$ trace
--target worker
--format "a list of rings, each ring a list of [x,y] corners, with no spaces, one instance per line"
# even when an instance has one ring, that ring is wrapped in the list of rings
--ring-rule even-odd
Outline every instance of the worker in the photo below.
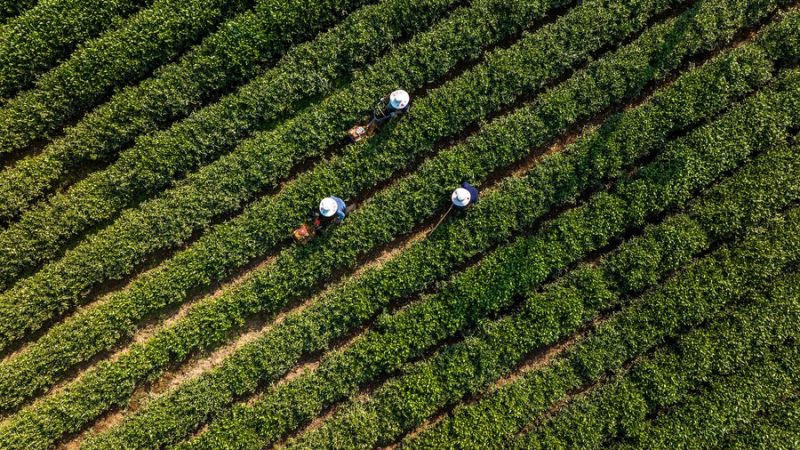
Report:
[[[319,223],[321,228],[333,223],[339,222],[345,219],[347,211],[347,207],[345,201],[338,197],[334,196],[330,196],[321,200],[319,207]]]
[[[300,244],[305,244],[309,242],[319,233],[324,233],[324,229],[330,225],[342,221],[354,206],[347,206],[344,200],[335,196],[330,196],[325,198],[321,201],[318,209],[314,208],[310,210],[308,220],[302,224],[292,232],[292,236],[295,241]]]
[[[395,90],[388,96],[382,97],[373,108],[372,113],[372,117],[366,125],[357,124],[348,130],[348,135],[351,142],[355,143],[374,134],[381,125],[399,115],[408,111],[410,106],[410,96],[405,90]]]
[[[473,186],[465,181],[463,181],[458,188],[453,191],[451,195],[451,199],[452,205],[428,233],[427,236],[430,236],[453,210],[456,216],[461,215],[471,205],[477,202],[479,197],[479,191]]]
[[[408,111],[410,107],[410,96],[405,90],[394,90],[388,97],[382,97],[374,109],[373,112],[372,124],[379,126],[395,117]]]
[[[461,183],[460,187],[456,188],[451,195],[451,200],[454,208],[458,211],[462,211],[471,205],[477,202],[479,197],[479,191],[473,186],[465,181]]]

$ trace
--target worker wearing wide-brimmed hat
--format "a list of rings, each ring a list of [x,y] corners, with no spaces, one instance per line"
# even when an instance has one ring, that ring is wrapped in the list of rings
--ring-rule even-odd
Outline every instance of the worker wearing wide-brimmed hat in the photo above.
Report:
[[[345,201],[338,197],[334,196],[330,196],[322,199],[319,206],[319,215],[320,225],[324,226],[328,224],[344,220],[346,216],[347,207]]]
[[[381,99],[374,109],[372,123],[376,125],[381,125],[385,122],[395,117],[400,114],[407,112],[410,106],[410,95],[404,90],[395,90],[387,97]]]
[[[479,195],[479,191],[473,186],[465,181],[451,193],[451,201],[452,205],[436,224],[428,233],[428,236],[432,234],[452,211],[455,211],[455,215],[460,215],[470,206],[478,201]]]
[[[411,98],[408,92],[402,89],[398,89],[383,97],[371,107],[371,117],[368,123],[363,125],[355,125],[348,130],[349,139],[354,143],[373,135],[377,130],[381,126],[399,115],[406,113],[410,107]]]
[[[463,210],[478,201],[479,195],[479,191],[473,186],[466,182],[462,182],[460,187],[454,190],[451,195],[451,199],[453,206],[456,210]]]
[[[335,196],[330,196],[322,199],[318,208],[312,208],[309,214],[308,222],[303,223],[293,231],[292,236],[296,242],[303,244],[308,242],[314,238],[318,231],[321,231],[329,225],[344,220],[349,210],[344,200]]]

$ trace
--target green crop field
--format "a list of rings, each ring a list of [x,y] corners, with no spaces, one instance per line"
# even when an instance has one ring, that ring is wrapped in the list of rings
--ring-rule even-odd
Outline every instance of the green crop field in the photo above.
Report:
[[[0,449],[397,449],[800,449],[800,4],[795,0],[0,0]],[[298,242],[292,236],[327,195],[347,200],[347,215]],[[410,93],[410,108],[350,140],[351,127],[367,124],[378,100],[399,89]],[[480,189],[479,200],[459,211],[450,195],[464,181]]]

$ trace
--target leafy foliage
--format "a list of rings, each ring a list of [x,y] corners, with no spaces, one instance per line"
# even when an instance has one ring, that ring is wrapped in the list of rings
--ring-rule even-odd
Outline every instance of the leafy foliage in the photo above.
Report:
[[[383,308],[440,280],[461,264],[506,238],[521,227],[529,227],[556,203],[569,201],[577,195],[573,186],[562,186],[574,180],[566,173],[587,171],[589,167],[611,167],[601,164],[586,164],[585,158],[597,153],[588,150],[602,142],[606,148],[616,148],[610,142],[626,142],[643,154],[659,140],[644,131],[654,117],[662,117],[661,128],[650,130],[655,134],[667,135],[711,110],[725,106],[725,101],[710,101],[707,90],[690,90],[688,86],[707,85],[703,78],[718,79],[720,72],[743,66],[724,63],[720,60],[679,80],[666,92],[659,92],[651,102],[637,110],[623,114],[620,121],[612,121],[593,138],[585,139],[563,153],[546,160],[528,177],[509,180],[497,190],[483,196],[480,203],[464,218],[444,224],[434,239],[425,240],[414,244],[378,270],[367,272],[337,289],[296,315],[291,315],[255,343],[244,348],[218,371],[185,385],[170,395],[150,404],[113,432],[117,439],[146,446],[141,434],[150,435],[156,424],[164,430],[167,423],[180,423],[199,414],[208,415],[258,384],[282,375],[302,355],[325,348],[335,338],[363,323]],[[676,104],[697,104],[696,117],[685,114],[683,108],[675,109]],[[682,101],[661,101],[678,95]],[[526,204],[515,202],[518,198],[532,199]],[[570,164],[559,162],[562,157],[569,157]],[[565,197],[547,193],[560,190]],[[677,122],[670,127],[668,117]],[[606,153],[606,157],[616,160],[612,154]],[[197,399],[205,399],[202,407]],[[739,84],[729,83],[726,88]]]
[[[574,330],[601,310],[632,302],[623,298],[654,288],[667,275],[685,265],[695,256],[733,238],[741,238],[769,219],[775,211],[796,200],[800,193],[795,166],[799,164],[800,147],[785,148],[781,146],[770,150],[691,204],[687,212],[671,216],[658,225],[647,227],[641,236],[630,240],[593,267],[586,266],[578,269],[548,288],[544,293],[530,296],[523,310],[542,321],[560,311],[570,311],[561,319],[566,325],[560,333],[545,323],[534,327],[532,322],[526,322],[535,333],[550,333],[546,338],[551,340]],[[451,416],[417,436],[404,440],[404,446],[410,448],[432,448],[446,443],[466,447],[497,448],[569,391],[583,384],[595,382],[602,373],[618,371],[622,362],[637,356],[610,357],[616,347],[593,354],[602,342],[598,341],[570,351],[569,364],[559,362],[542,371],[529,372],[476,403],[457,408]],[[637,327],[643,318],[634,314],[639,306],[621,313],[634,316],[624,326]],[[664,297],[651,293],[633,303],[655,302]],[[503,328],[496,325],[486,339],[503,330],[515,330],[509,326]],[[627,329],[609,335],[621,339],[631,334]],[[486,340],[485,345],[492,350],[491,344],[500,341]],[[717,219],[724,216],[731,218],[718,223]],[[648,347],[641,347],[636,350],[647,352]],[[745,207],[752,204],[759,205],[755,208]],[[670,334],[663,333],[661,340]]]
[[[797,272],[784,276],[776,279],[777,286],[773,290],[763,283],[781,272],[760,263],[785,262],[788,241],[782,233],[795,231],[800,210],[794,208],[783,221],[778,220],[764,236],[756,234],[747,238],[741,247],[721,250],[721,259],[712,262],[722,267],[711,268],[703,262],[691,268],[689,273],[701,275],[685,282],[683,287],[691,289],[700,296],[692,298],[671,295],[673,312],[654,305],[647,309],[668,314],[660,319],[651,314],[628,318],[626,332],[641,336],[658,326],[679,330],[668,322],[685,312],[690,322],[700,323],[697,312],[719,311],[726,296],[738,293],[734,298],[755,297],[755,301],[721,316],[707,316],[709,325],[692,331],[679,340],[677,351],[662,350],[636,364],[628,375],[596,390],[584,398],[571,404],[552,421],[536,428],[519,440],[513,448],[541,448],[554,445],[592,447],[622,439],[621,447],[626,448],[635,441],[649,448],[667,448],[680,445],[696,448],[724,436],[726,417],[752,414],[752,410],[791,392],[798,382],[798,328],[791,323],[797,320],[798,304]],[[633,346],[623,342],[623,329],[602,329],[608,339],[619,342],[617,349]],[[734,283],[750,277],[745,271],[759,274],[760,283],[743,286]],[[643,333],[636,328],[645,318],[656,321]],[[649,417],[669,407],[679,407],[649,423]],[[702,390],[693,400],[686,399],[691,390]],[[583,355],[598,348],[590,342]],[[767,237],[776,238],[774,242],[754,242]],[[703,395],[701,383],[713,386]],[[708,292],[713,288],[709,281],[717,282],[717,292]],[[753,250],[762,258],[751,259]],[[719,404],[729,403],[731,409],[727,410]],[[772,291],[765,296],[758,291]],[[719,269],[730,269],[729,275]]]
[[[0,235],[0,286],[7,286],[23,272],[57,255],[63,243],[102,221],[111,219],[140,196],[165,187],[187,172],[222,155],[268,120],[290,112],[299,102],[312,96],[332,93],[338,77],[378,56],[407,30],[433,22],[445,13],[452,0],[414,0],[404,9],[385,11],[393,2],[335,30],[284,58],[285,62],[248,85],[160,133],[144,136],[115,163],[104,171],[94,173],[39,207],[29,211]],[[499,0],[484,0],[476,7],[457,11],[453,18],[430,33],[423,33],[356,75],[353,82],[279,127],[256,135],[239,146],[231,155],[182,184],[190,184],[190,194],[202,196],[196,201],[183,200],[182,206],[202,207],[207,201],[215,202],[194,212],[206,223],[221,209],[216,202],[226,205],[228,210],[237,208],[268,186],[277,185],[295,165],[341,141],[342,131],[357,122],[375,99],[400,85],[412,88],[444,74],[459,62],[476,59],[483,47],[496,42],[543,15],[562,0],[545,0],[534,2],[511,21],[508,27],[498,27],[478,19],[508,17],[508,4]],[[169,208],[154,211],[162,222],[166,237],[172,237],[166,222],[173,211]],[[221,188],[233,189],[233,195],[225,192],[209,196]],[[192,228],[179,226],[184,240]],[[376,20],[375,13],[382,13],[380,22]]]
[[[456,279],[469,287],[452,289],[462,298],[445,297],[409,307],[381,324],[378,341],[392,349],[392,355],[409,355],[409,348],[421,349],[434,344],[457,329],[471,329],[477,318],[499,312],[516,296],[523,295],[531,289],[547,277],[530,275],[564,267],[574,255],[608,245],[613,235],[640,225],[646,217],[680,205],[714,179],[713,174],[725,173],[724,166],[703,165],[704,156],[719,162],[743,160],[734,147],[717,151],[713,142],[704,137],[711,127],[704,127],[668,147],[663,157],[639,170],[635,178],[623,181],[613,194],[599,193],[587,204],[561,215],[532,238],[520,240],[483,260],[482,267],[512,248],[504,268],[493,271],[491,284],[485,279]],[[410,431],[430,414],[505,373],[526,354],[569,334],[603,309],[613,305],[613,287],[606,282],[587,290],[588,296],[557,289],[547,301],[538,297],[525,303],[521,317],[513,316],[490,330],[488,339],[445,350],[424,363],[406,369],[406,374],[381,386],[366,404],[356,403],[335,416],[313,432],[303,444],[303,448],[342,447],[361,448],[388,444],[401,433]],[[345,363],[331,363],[337,370],[326,373],[326,359],[322,362],[315,385],[327,383],[337,386],[346,385],[336,377],[348,379],[362,360],[371,365],[384,364],[378,345],[365,346]],[[703,242],[701,234],[672,225],[678,237],[686,240],[684,253],[676,252],[656,267],[666,272],[671,263],[685,263]],[[238,409],[235,422],[260,427],[262,421],[273,422],[266,403]],[[639,205],[638,192],[630,186],[647,185],[650,193],[669,192],[666,196]],[[427,324],[425,328],[398,325],[410,317]],[[509,291],[507,299],[489,307],[501,291]],[[234,436],[240,431],[222,421],[219,426]],[[586,280],[604,280],[603,270],[596,270]],[[608,354],[597,352],[590,356],[608,362]],[[739,123],[752,116],[739,109]],[[782,200],[783,205],[798,197],[799,192]],[[504,287],[514,279],[519,287]],[[619,273],[627,276],[629,266]],[[667,231],[667,242],[674,241]],[[635,339],[628,333],[625,340]],[[443,328],[436,331],[433,323]]]
[[[5,23],[8,19],[19,15],[36,4],[38,0],[2,0],[0,3],[0,24]]]
[[[105,30],[119,26],[125,17],[152,4],[154,0],[66,0],[46,1],[24,0],[5,0],[0,7],[0,16],[21,13],[16,17],[10,18],[0,29],[0,98],[8,98],[20,89],[30,86],[39,74],[51,67],[81,43],[100,34]],[[0,153],[11,151],[0,145]]]
[[[176,281],[182,293],[223,277],[233,261],[241,265],[249,254],[228,254],[227,249],[239,249],[242,245],[254,244],[263,252],[286,238],[289,229],[306,215],[308,204],[332,191],[348,198],[393,175],[420,155],[432,152],[437,141],[480,119],[484,113],[510,102],[526,88],[540,87],[566,71],[571,62],[569,58],[546,58],[547,63],[533,64],[541,53],[528,47],[572,55],[573,59],[585,58],[590,50],[578,35],[571,45],[584,47],[584,53],[574,53],[572,49],[554,49],[548,44],[559,39],[560,27],[568,27],[574,16],[569,15],[555,27],[543,29],[543,39],[536,34],[509,49],[498,52],[477,68],[431,92],[429,96],[418,101],[408,120],[398,125],[387,140],[385,136],[347,149],[340,158],[317,167],[285,185],[277,196],[266,198],[254,204],[242,215],[202,238],[189,252],[184,252],[174,259],[189,259],[208,270],[192,272],[189,279],[183,270]],[[112,262],[114,268],[130,271],[132,264],[116,257],[120,253],[130,255],[136,244],[146,242],[148,236],[157,238],[165,231],[166,221],[153,221],[154,230],[142,230],[143,220],[128,220],[120,222],[124,228],[111,229],[109,243],[90,238],[85,246],[68,254],[66,258],[19,283],[3,294],[0,305],[4,311],[14,315],[14,320],[3,321],[0,331],[7,343],[24,335],[25,331],[38,329],[45,320],[62,311],[91,285],[92,277],[103,279],[109,274],[102,262]],[[435,184],[446,190],[454,183],[455,170],[465,173],[463,162],[458,166],[456,152],[448,151],[448,157],[422,174],[451,181]],[[386,233],[362,232],[358,242],[341,241],[341,246],[350,250],[338,254],[352,257],[390,239]],[[486,92],[482,101],[474,101],[471,109],[449,111],[443,100],[470,97],[477,88]],[[509,154],[486,161],[487,169],[512,163],[523,156],[528,148],[522,147]],[[519,60],[523,54],[531,58],[528,71],[513,70],[508,65],[511,60]],[[392,225],[408,232],[415,223],[425,218],[413,213],[406,222],[398,221]],[[181,198],[182,208],[189,214],[198,212],[197,203]],[[651,15],[665,6],[657,1],[638,14]],[[72,256],[83,249],[103,252],[92,258]],[[427,214],[432,214],[440,200],[429,194]],[[215,175],[230,185],[235,172],[224,171]],[[219,264],[213,264],[208,252],[221,249],[226,251],[218,257]],[[117,239],[125,230],[136,235],[122,245]],[[502,74],[516,83],[486,84],[489,78],[500,81]],[[593,4],[577,11],[575,17],[585,19]],[[595,21],[585,32],[589,34],[603,29],[603,25]],[[317,277],[330,272],[336,263],[326,268],[318,267]],[[430,128],[428,133],[420,133],[416,126],[422,122]],[[285,272],[292,277],[298,270],[312,270],[307,262],[304,268]],[[34,297],[39,300],[26,307],[23,299]],[[155,288],[162,292],[166,284],[162,277]],[[206,198],[207,190],[193,190],[196,195]],[[257,240],[239,235],[257,232]],[[159,208],[155,213],[169,213],[175,209]],[[294,148],[281,144],[291,155]],[[220,245],[221,238],[232,245]],[[273,175],[278,177],[281,171],[275,170]],[[268,172],[262,166],[260,173]],[[475,167],[470,170],[478,176]],[[370,235],[376,240],[365,239]]]
[[[0,153],[20,150],[60,126],[68,119],[92,106],[97,100],[112,92],[115,87],[140,79],[161,64],[175,57],[226,19],[252,6],[252,0],[155,0],[151,6],[136,13],[118,27],[86,43],[72,53],[66,61],[37,79],[34,88],[20,93],[8,101],[0,111]]]
[[[736,431],[729,433],[724,443],[715,448],[747,449],[758,448],[789,449],[800,446],[800,402],[795,391],[794,395],[790,395],[777,405],[773,405],[762,410],[760,416],[751,421],[743,420],[738,423]]]
[[[68,58],[0,109],[0,139],[8,141],[0,187],[0,343],[0,448],[46,448],[64,444],[111,410],[135,406],[109,429],[78,438],[85,448],[244,448],[270,446],[340,402],[333,415],[284,443],[294,448],[367,448],[392,444],[418,448],[598,447],[650,448],[743,445],[794,439],[774,427],[794,420],[779,404],[797,397],[797,306],[800,229],[800,12],[792,0],[459,0],[236,0],[157,0],[152,4],[108,3],[83,25],[56,23],[53,48],[43,48],[37,33],[17,57],[42,65],[20,80]],[[361,119],[375,99],[399,86],[412,92],[412,110],[361,143],[343,145],[344,130]],[[305,245],[285,247],[290,231],[320,197],[334,193],[356,206],[345,219]],[[92,15],[66,0],[46,0],[0,25],[0,49],[12,27],[41,25],[56,10]],[[451,189],[464,179],[482,187],[481,201],[455,217],[442,216]],[[61,137],[18,161],[12,150],[24,148],[108,96],[110,100],[84,116]],[[236,337],[251,322],[274,322],[209,361],[206,353]],[[162,376],[196,357],[200,372],[172,388]],[[540,364],[528,358],[562,342],[559,355]],[[353,274],[360,264],[406,239],[402,247]],[[430,236],[413,235],[438,215],[444,219]],[[246,275],[213,295],[204,295],[242,269]],[[741,432],[747,422],[765,431],[760,440]],[[192,298],[172,319],[143,330]],[[292,373],[307,359],[319,360],[312,368]],[[32,203],[60,184],[60,190],[36,206]],[[142,274],[137,271],[166,253],[164,260]],[[111,293],[85,308],[81,306],[109,288]],[[535,364],[500,382],[527,361]],[[422,424],[455,407],[417,433]],[[127,287],[108,283],[130,277]]]
[[[348,11],[369,2],[362,0],[344,0],[314,1],[298,0],[289,2],[259,1],[255,7],[234,17],[174,63],[162,66],[153,76],[116,94],[107,102],[90,111],[75,125],[64,130],[65,136],[52,142],[40,153],[20,161],[0,174],[0,220],[11,220],[30,208],[32,203],[67,174],[89,161],[107,160],[132,143],[138,135],[158,130],[163,125],[187,115],[221,92],[262,73],[283,52],[289,53],[277,69],[269,70],[251,83],[238,96],[253,99],[253,115],[251,128],[255,128],[277,115],[268,108],[276,106],[257,105],[256,98],[267,98],[267,90],[284,89],[275,98],[287,97],[292,90],[305,91],[306,97],[319,94],[329,83],[288,84],[279,82],[276,78],[288,79],[287,70],[297,79],[311,80],[315,72],[321,81],[350,71],[375,54],[364,48],[363,53],[352,50],[354,32],[364,33],[363,24],[375,26],[374,34],[383,36],[389,43],[393,34],[391,12],[405,14],[420,7],[421,12],[404,17],[408,22],[397,28],[407,34],[421,30],[440,14],[443,7],[452,2],[398,0],[389,1],[355,12],[333,31],[317,38],[313,44],[287,51],[292,42],[305,39],[333,24]],[[350,62],[337,53],[362,57]],[[325,50],[314,52],[309,47]],[[239,114],[247,114],[243,107]]]
[[[39,412],[32,411],[20,413],[27,418],[22,422],[34,423],[33,414],[47,416],[44,412],[49,408],[70,404],[70,408],[103,411],[107,404],[96,400],[103,397],[128,398],[132,384],[120,383],[121,376],[131,380],[136,380],[163,369],[165,362],[174,358],[183,358],[199,346],[208,346],[225,338],[230,327],[241,323],[241,318],[261,310],[279,308],[291,299],[286,296],[302,295],[301,281],[310,287],[314,285],[316,277],[325,277],[332,268],[355,263],[358,254],[381,242],[391,239],[391,229],[410,229],[414,224],[415,215],[410,215],[406,222],[395,221],[391,222],[373,220],[385,209],[378,201],[369,214],[360,211],[335,232],[342,237],[353,236],[347,239],[332,237],[329,241],[341,243],[327,247],[320,245],[287,252],[283,264],[279,258],[278,268],[269,271],[239,289],[198,308],[187,316],[187,320],[174,329],[167,330],[141,348],[135,349],[125,362],[104,367],[83,379],[79,387],[63,392],[71,400],[53,400],[39,405]],[[463,158],[463,148],[457,148],[441,155],[423,167],[430,167],[412,178],[401,188],[410,192],[419,192],[418,184],[431,185],[425,180],[447,177],[444,181],[435,183],[442,191],[450,188],[462,165],[447,163]],[[576,79],[562,90],[553,91],[538,108],[549,107],[556,98],[560,101],[581,102],[584,95],[591,97],[592,93],[582,94],[582,89],[588,88],[601,93],[603,88],[594,84],[588,85]],[[472,163],[473,170],[483,166],[484,175],[498,164],[507,164],[507,159],[493,158],[486,150],[497,143],[493,140],[470,148],[476,156]],[[509,147],[511,162],[525,154],[530,145],[541,145],[554,131],[543,130],[531,136],[529,142],[512,141],[514,147]],[[401,196],[413,202],[422,201],[426,212],[430,215],[440,203],[441,194],[431,190],[424,197],[412,196]],[[644,88],[640,81],[622,89],[617,96],[603,97],[597,108],[603,108],[603,102],[620,101],[625,98],[626,90],[630,90],[626,97],[633,96]],[[595,69],[585,72],[580,79],[586,79],[597,74],[596,70],[609,70],[609,81],[618,86],[618,81],[610,75],[614,73],[613,64],[598,63]],[[542,110],[533,108],[523,110],[510,121],[527,118],[533,123],[543,124],[539,118]],[[127,303],[125,307],[118,307],[113,318],[122,317],[130,310],[135,310],[135,304]],[[215,267],[214,263],[206,258],[196,260],[202,265],[196,267]],[[366,169],[359,165],[351,168],[351,179]],[[192,274],[193,269],[179,272],[178,282]],[[93,394],[91,399],[80,393],[82,389],[91,386]],[[568,124],[553,121],[551,125],[562,131]],[[383,202],[395,198],[396,191],[386,192]],[[276,220],[280,215],[263,213],[264,220]],[[166,350],[172,355],[165,360],[161,357],[151,358]],[[275,229],[270,226],[251,226],[249,230]],[[380,231],[373,228],[377,224],[390,227],[388,231]],[[313,250],[318,253],[316,257],[299,257]],[[273,298],[273,304],[266,304],[258,298]],[[104,326],[106,322],[98,321],[91,330]],[[78,413],[82,419],[98,413]],[[507,122],[499,122],[496,129],[501,131]],[[212,248],[233,248],[229,245],[218,244]],[[622,64],[627,54],[622,54],[617,61]],[[355,153],[351,157],[360,156],[359,161],[365,160],[362,155]],[[282,264],[297,268],[284,270]],[[287,282],[292,283],[294,291],[286,287]],[[418,103],[416,111],[426,111]],[[299,183],[299,187],[307,187],[311,183]],[[678,64],[682,56],[677,56],[674,64]],[[342,258],[347,258],[350,262],[341,264]],[[391,132],[397,132],[402,129],[399,125]],[[50,417],[51,428],[57,428]],[[361,223],[355,219],[362,213]],[[444,172],[441,167],[453,167]],[[86,401],[90,406],[78,406]],[[385,145],[376,148],[387,150]],[[646,64],[647,57],[639,63]],[[39,441],[29,436],[29,441]],[[652,70],[644,73],[655,75]],[[298,270],[308,271],[299,275]],[[376,236],[368,241],[367,236]],[[410,138],[401,141],[408,143]],[[209,321],[210,316],[216,319]]]

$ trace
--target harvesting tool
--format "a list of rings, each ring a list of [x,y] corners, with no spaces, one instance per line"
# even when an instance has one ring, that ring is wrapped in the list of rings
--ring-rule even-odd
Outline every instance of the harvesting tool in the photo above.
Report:
[[[307,243],[313,239],[318,229],[319,225],[311,222],[301,224],[298,228],[293,231],[292,236],[296,243],[301,244]]]

